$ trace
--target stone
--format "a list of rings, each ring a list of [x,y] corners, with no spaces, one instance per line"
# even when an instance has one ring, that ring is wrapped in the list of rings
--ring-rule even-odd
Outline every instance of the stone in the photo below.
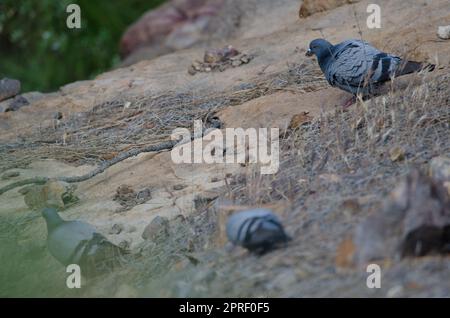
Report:
[[[155,240],[161,237],[168,235],[168,231],[169,223],[168,219],[166,217],[156,216],[144,230],[142,234],[142,238],[145,240]]]
[[[142,202],[142,203],[147,201],[151,199],[151,189],[147,188],[145,188],[137,193],[137,198],[138,202]]]
[[[124,226],[121,224],[114,224],[111,229],[110,229],[108,233],[110,234],[117,235],[121,233],[124,229]]]
[[[403,161],[405,158],[405,152],[403,148],[398,146],[393,148],[389,151],[389,155],[392,162],[394,162]]]
[[[46,184],[42,185],[35,185],[25,188],[27,189],[22,191],[25,193],[24,200],[26,204],[30,209],[35,210],[39,210],[45,207],[54,207],[60,209],[65,209],[69,205],[78,202],[79,200],[77,196],[75,196],[74,191],[76,190],[76,186],[59,181],[55,180],[49,180]]]
[[[309,115],[309,112],[305,111],[304,112],[297,114],[293,115],[288,126],[288,129],[294,130],[304,125],[311,123],[313,117]]]
[[[439,26],[438,29],[437,34],[440,39],[446,40],[450,39],[450,25],[446,26]]]
[[[337,249],[336,254],[335,261],[336,267],[343,268],[349,268],[353,267],[354,263],[355,249],[355,245],[352,239],[350,238],[345,238],[339,245]]]
[[[7,112],[12,111],[16,111],[20,109],[21,107],[26,106],[30,104],[26,98],[21,95],[13,97],[9,104],[5,109],[4,111]]]
[[[122,185],[117,188],[115,195],[114,194],[113,200],[117,202],[122,206],[116,211],[121,212],[127,211],[131,209],[135,206],[146,202],[152,198],[151,193],[151,188],[145,188],[141,190],[136,193],[133,187],[128,185]]]
[[[1,177],[2,180],[6,180],[20,176],[20,172],[16,171],[8,171],[10,172],[5,172]]]
[[[184,49],[204,41],[206,37],[214,35],[217,26],[213,22],[215,17],[220,13],[225,2],[224,0],[171,0],[156,8],[147,12],[137,21],[126,30],[120,42],[120,51],[123,58],[143,48],[153,48],[156,56],[158,55],[180,49]]]

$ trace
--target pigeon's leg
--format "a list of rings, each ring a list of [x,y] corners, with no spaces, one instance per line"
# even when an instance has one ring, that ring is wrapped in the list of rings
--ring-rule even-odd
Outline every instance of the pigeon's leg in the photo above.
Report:
[[[356,103],[356,96],[353,96],[349,99],[342,105],[344,109],[346,109],[355,103]]]

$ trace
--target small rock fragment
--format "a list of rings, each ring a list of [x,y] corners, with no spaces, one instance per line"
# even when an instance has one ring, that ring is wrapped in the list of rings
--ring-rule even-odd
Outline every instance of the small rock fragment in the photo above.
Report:
[[[404,290],[403,286],[399,285],[397,285],[389,289],[386,295],[387,298],[392,298],[401,297],[402,293],[403,295]]]
[[[2,180],[6,180],[20,176],[20,172],[16,171],[12,171],[8,172],[5,172],[1,177]]]
[[[243,55],[240,60],[242,63],[247,64],[250,62],[251,58],[249,56],[245,55]]]
[[[142,238],[145,240],[155,240],[160,237],[166,236],[168,234],[169,222],[167,218],[166,217],[156,216],[144,230],[142,234]]]
[[[432,254],[445,254],[450,253],[450,196],[440,182],[436,182],[415,168],[392,192],[385,202],[380,212],[369,217],[357,226],[354,237],[356,247],[356,259],[358,264],[365,264],[375,260],[392,259],[398,256],[404,257],[421,256]]]
[[[31,186],[27,186],[23,187],[17,191],[19,192],[19,193],[23,195],[27,194],[34,186],[32,184]]]
[[[120,234],[123,231],[124,227],[122,224],[114,224],[111,229],[110,228],[109,234],[116,235]]]
[[[14,79],[4,78],[0,80],[0,101],[2,101],[15,96],[19,93],[21,89],[21,85],[20,81]]]
[[[232,57],[236,56],[240,53],[230,45],[220,49],[210,49],[205,52],[204,58],[204,62],[206,63],[210,63],[210,64],[222,62]]]
[[[252,60],[253,56],[242,54],[231,46],[227,46],[220,49],[212,49],[206,50],[203,60],[203,62],[196,61],[188,68],[188,72],[190,75],[194,75],[198,72],[212,72],[217,71],[222,72],[231,67],[237,67],[243,64],[247,64]]]
[[[288,126],[288,129],[294,130],[299,128],[300,126],[305,125],[311,122],[313,118],[313,117],[309,115],[309,112],[304,111],[303,113],[297,114],[292,117]]]
[[[202,63],[197,61],[192,64],[192,68],[196,71],[201,71],[202,69]]]
[[[197,72],[195,68],[191,65],[188,69],[188,74],[193,75],[195,75]]]
[[[151,189],[150,191],[149,187],[138,192],[137,197],[138,202],[143,202],[141,203],[148,201],[150,198],[151,200]]]
[[[437,33],[438,37],[444,40],[446,40],[450,39],[450,25],[446,26],[439,26],[438,29]]]
[[[133,287],[127,284],[122,284],[117,290],[114,296],[116,298],[137,298],[138,296],[139,295],[137,290]]]
[[[299,18],[305,18],[311,15],[316,13],[330,10],[348,3],[355,3],[361,0],[303,0],[299,12]]]

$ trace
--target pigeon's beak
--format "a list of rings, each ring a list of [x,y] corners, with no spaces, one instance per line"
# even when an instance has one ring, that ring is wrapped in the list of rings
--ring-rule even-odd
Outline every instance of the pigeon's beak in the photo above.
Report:
[[[313,51],[312,53],[311,49],[308,49],[306,53],[305,52],[305,56],[308,56],[309,57],[313,55]]]

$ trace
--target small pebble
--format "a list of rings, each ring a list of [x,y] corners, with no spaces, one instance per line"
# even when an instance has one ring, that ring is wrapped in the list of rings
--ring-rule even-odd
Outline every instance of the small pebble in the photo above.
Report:
[[[138,200],[141,201],[146,201],[150,199],[151,199],[151,189],[150,191],[149,187],[138,192],[137,197]]]
[[[450,39],[450,25],[446,26],[439,26],[438,29],[437,33],[438,37],[444,40],[446,40]]]
[[[235,67],[237,67],[241,65],[242,63],[242,61],[238,60],[236,60],[232,62],[232,66]]]
[[[178,184],[180,185],[175,185],[173,186],[173,190],[178,191],[182,190],[183,189],[187,187],[184,185]]]

